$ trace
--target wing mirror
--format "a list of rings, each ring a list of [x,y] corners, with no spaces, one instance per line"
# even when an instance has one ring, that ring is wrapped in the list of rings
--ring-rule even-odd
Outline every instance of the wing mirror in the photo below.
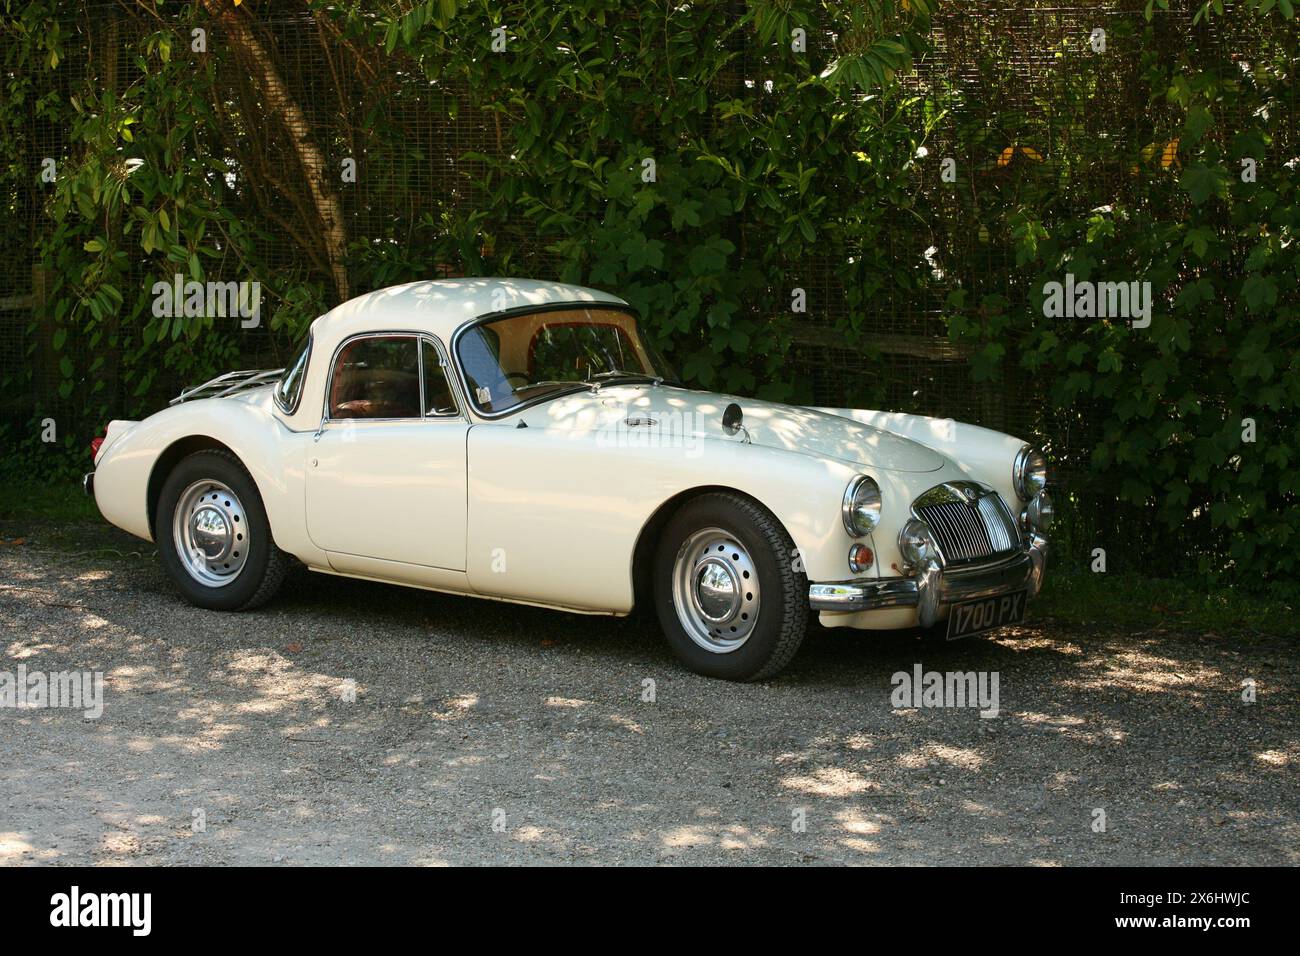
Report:
[[[738,403],[732,402],[727,405],[722,416],[722,427],[729,435],[733,435],[743,431],[745,440],[748,444],[751,440],[748,431],[743,424],[743,411]]]
[[[732,402],[724,409],[722,420],[722,425],[728,434],[735,435],[743,426],[743,411],[738,403]]]

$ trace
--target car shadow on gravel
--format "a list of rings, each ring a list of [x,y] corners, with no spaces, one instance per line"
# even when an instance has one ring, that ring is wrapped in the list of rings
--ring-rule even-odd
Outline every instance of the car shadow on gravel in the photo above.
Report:
[[[188,607],[149,556],[22,554],[22,547],[0,554],[9,577],[0,599],[12,622],[4,631],[10,656],[44,668],[105,667],[111,706],[97,723],[66,712],[14,716],[10,746],[23,748],[26,788],[0,800],[13,824],[0,828],[0,859],[24,862],[329,862],[348,857],[365,862],[855,862],[1210,863],[1298,861],[1295,642],[1161,629],[1129,630],[1036,619],[986,638],[930,643],[910,633],[814,629],[786,672],[763,684],[733,685],[693,675],[674,659],[653,620],[586,616],[296,571],[272,603],[246,614],[217,614]],[[999,675],[999,714],[986,720],[972,708],[894,707],[893,677],[925,669]],[[504,836],[484,837],[489,813],[500,806],[511,821]],[[200,805],[209,813],[209,836],[190,834],[187,814]],[[359,704],[340,701],[340,686],[355,679]],[[1257,705],[1242,700],[1246,680],[1258,685]],[[1094,831],[1095,811],[1105,810],[1108,830]],[[791,829],[802,811],[808,830]]]

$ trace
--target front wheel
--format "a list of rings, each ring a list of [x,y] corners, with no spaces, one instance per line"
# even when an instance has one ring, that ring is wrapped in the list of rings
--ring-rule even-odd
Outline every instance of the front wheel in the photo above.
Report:
[[[248,610],[269,600],[276,593],[288,567],[288,556],[275,546],[259,493],[250,475],[233,455],[213,450],[198,452],[182,460],[167,477],[160,495],[155,516],[155,535],[162,564],[184,597],[192,604],[214,610]]]
[[[729,493],[709,493],[689,501],[669,521],[660,539],[655,560],[655,602],[661,626],[674,652],[690,669],[707,676],[739,681],[759,680],[775,675],[789,663],[802,643],[808,624],[807,578],[798,568],[793,542],[774,516],[752,500]]]

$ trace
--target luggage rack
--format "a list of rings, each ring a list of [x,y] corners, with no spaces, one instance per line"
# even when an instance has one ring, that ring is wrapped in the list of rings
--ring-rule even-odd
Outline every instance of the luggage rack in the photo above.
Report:
[[[266,385],[278,379],[283,374],[284,368],[269,370],[243,370],[226,373],[200,385],[184,390],[168,404],[173,405],[200,398],[215,398],[227,396],[241,391]]]

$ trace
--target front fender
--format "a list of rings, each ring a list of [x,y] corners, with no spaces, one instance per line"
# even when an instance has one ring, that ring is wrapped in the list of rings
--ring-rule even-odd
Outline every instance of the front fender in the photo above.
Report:
[[[943,455],[966,477],[987,484],[996,490],[1018,515],[1020,500],[1014,489],[1012,471],[1016,455],[1025,442],[1021,439],[976,425],[945,419],[900,413],[848,408],[819,408],[815,410],[840,416],[885,430],[924,445]],[[935,477],[931,484],[936,484],[942,479]]]
[[[851,541],[841,522],[841,496],[857,469],[847,464],[739,441],[703,441],[693,448],[602,444],[600,433],[490,425],[469,430],[469,504],[467,570],[471,587],[481,592],[572,607],[627,611],[634,601],[633,558],[638,540],[650,520],[665,503],[685,492],[707,487],[732,489],[754,498],[774,514],[790,535],[810,580],[838,580],[848,577],[847,552]]]

